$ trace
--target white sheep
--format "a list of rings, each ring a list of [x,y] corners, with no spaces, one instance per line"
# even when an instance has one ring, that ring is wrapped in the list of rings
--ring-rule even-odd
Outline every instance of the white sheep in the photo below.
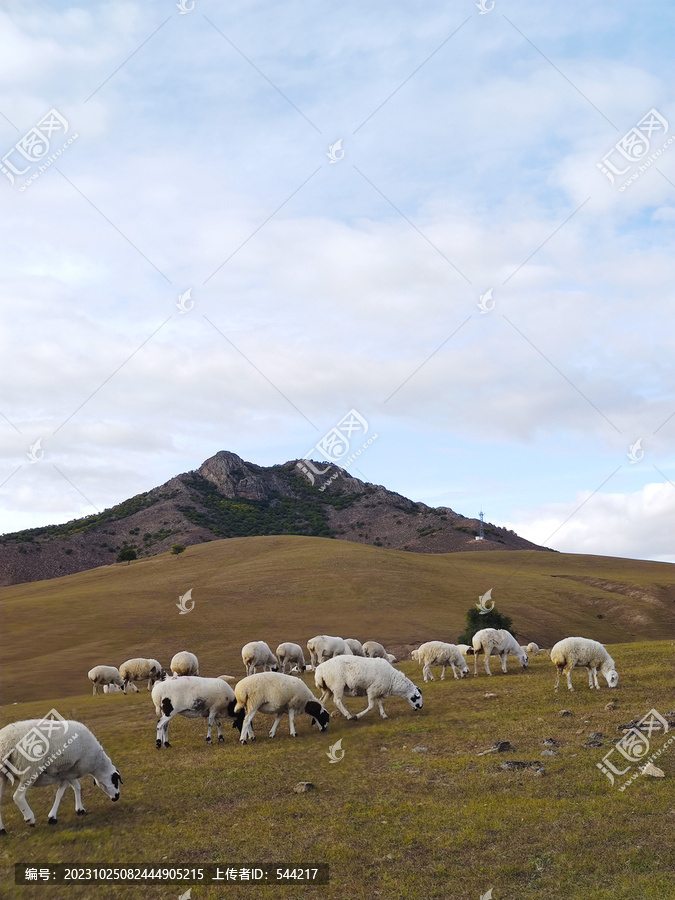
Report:
[[[349,719],[363,717],[377,702],[382,718],[387,718],[381,701],[390,696],[399,696],[406,699],[415,710],[421,709],[423,704],[421,692],[406,676],[382,658],[363,658],[344,656],[338,656],[319,665],[315,672],[315,685],[322,690],[321,703],[325,703],[331,694],[337,708]],[[351,696],[368,696],[368,707],[354,716],[347,710],[342,701],[344,694]]]
[[[462,654],[457,646],[439,641],[432,641],[422,644],[416,651],[417,662],[423,665],[423,671],[424,681],[435,680],[431,670],[431,666],[442,666],[441,680],[445,680],[445,671],[449,665],[452,669],[455,680],[459,677],[457,673],[457,667],[462,677],[466,677],[469,673],[469,669]]]
[[[276,654],[282,674],[286,672],[286,664],[288,664],[290,672],[297,671],[301,673],[305,671],[306,666],[303,651],[300,645],[290,642],[284,642],[279,644],[276,650]]]
[[[469,655],[473,655],[474,652],[472,647],[468,645],[464,644],[458,644],[457,646],[460,651],[464,656]]]
[[[235,711],[235,723],[241,730],[240,742],[245,745],[248,738],[255,739],[251,722],[257,712],[276,715],[275,720],[269,733],[270,738],[274,738],[279,723],[284,713],[288,714],[290,734],[295,738],[294,716],[307,713],[312,719],[312,724],[316,724],[321,731],[326,731],[330,718],[329,714],[303,681],[293,676],[280,673],[268,672],[251,675],[241,680],[235,687],[236,704]]]
[[[199,665],[197,657],[193,653],[186,651],[182,651],[175,654],[171,660],[170,667],[173,675],[182,676],[199,676]]]
[[[156,683],[152,691],[152,698],[158,717],[156,736],[156,748],[171,746],[168,740],[168,726],[172,718],[178,714],[191,718],[208,718],[206,742],[211,744],[211,732],[214,721],[216,722],[219,742],[225,741],[221,729],[220,716],[227,716],[234,719],[235,695],[233,690],[222,677],[214,678],[207,678],[195,676],[179,676]],[[233,727],[239,727],[235,721]]]
[[[22,813],[25,821],[31,826],[35,826],[35,818],[26,798],[29,788],[58,784],[54,803],[48,815],[48,824],[56,824],[59,805],[69,784],[74,791],[76,815],[85,815],[86,811],[82,804],[80,778],[89,774],[111,800],[118,801],[120,794],[121,776],[98,741],[88,728],[78,721],[47,718],[18,721],[0,729],[0,804],[5,785],[14,784],[18,776],[18,785],[13,795],[14,802]],[[0,834],[6,833],[0,816]]]
[[[568,687],[570,691],[574,690],[571,682],[571,671],[576,665],[588,668],[589,687],[599,689],[597,673],[598,667],[610,688],[616,688],[619,677],[613,660],[602,644],[596,641],[580,637],[569,637],[556,643],[550,653],[551,661],[557,666],[557,677],[555,683],[555,688],[557,692],[561,674],[566,673]]]
[[[322,662],[339,655],[353,655],[352,650],[343,638],[326,635],[318,635],[308,640],[307,645],[310,655],[310,664],[315,667]]]
[[[98,665],[92,668],[88,673],[88,677],[93,685],[93,695],[97,694],[99,685],[103,687],[104,694],[110,691],[105,689],[111,686],[116,686],[120,689],[124,689],[124,681],[118,669],[113,666]]]
[[[242,649],[242,658],[247,675],[254,674],[258,666],[262,666],[263,671],[270,670],[275,672],[278,671],[278,661],[265,641],[253,641],[246,644]]]
[[[345,639],[345,643],[349,646],[354,656],[362,657],[366,656],[363,646],[357,639],[349,638]]]
[[[511,633],[503,629],[486,628],[479,631],[473,636],[472,642],[475,656],[474,667],[474,675],[477,675],[478,656],[480,652],[485,652],[485,667],[487,674],[491,675],[489,664],[489,657],[493,652],[501,658],[502,672],[507,673],[506,661],[508,653],[516,656],[524,669],[529,665],[529,658],[527,652],[522,649]]]
[[[139,682],[148,681],[147,689],[150,691],[155,683],[165,677],[166,673],[159,662],[155,659],[149,658],[134,658],[124,662],[119,668],[120,674],[124,681],[125,692],[130,685],[137,692],[139,691],[134,682]]]
[[[539,646],[534,642],[530,642],[524,649],[528,654],[532,653],[537,654],[540,650]]]
[[[118,685],[114,684],[108,684],[103,686],[103,692],[105,693],[124,692],[122,687]]]
[[[381,643],[374,641],[368,641],[363,644],[363,648],[365,656],[371,658],[381,658],[386,659],[392,666],[397,660],[395,656],[391,654],[389,654]]]

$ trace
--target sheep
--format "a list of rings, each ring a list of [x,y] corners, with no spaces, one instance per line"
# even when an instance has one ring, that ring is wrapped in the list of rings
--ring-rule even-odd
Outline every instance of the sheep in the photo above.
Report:
[[[462,677],[466,677],[469,673],[469,669],[463,656],[458,647],[452,644],[436,641],[432,641],[422,644],[416,651],[417,662],[423,665],[423,671],[424,681],[435,680],[431,670],[432,665],[442,666],[441,680],[445,680],[445,670],[449,665],[452,669],[454,677],[458,678],[456,667],[459,668]]]
[[[596,641],[580,637],[569,637],[556,643],[550,653],[551,660],[557,668],[557,677],[555,683],[555,688],[557,692],[561,674],[565,672],[569,690],[573,691],[571,680],[571,671],[576,665],[588,668],[589,687],[599,689],[597,673],[598,667],[610,688],[616,688],[619,677],[613,660],[602,644]]]
[[[280,665],[282,674],[286,672],[286,665],[288,662],[289,672],[297,671],[301,673],[305,671],[306,666],[303,651],[300,645],[290,642],[285,642],[278,645],[276,652],[276,656]]]
[[[119,668],[120,675],[124,680],[125,692],[130,685],[136,693],[138,690],[134,682],[141,682],[147,679],[148,683],[147,690],[151,690],[156,681],[162,680],[166,675],[165,671],[157,660],[150,658],[133,658],[123,663]]]
[[[363,657],[366,655],[362,644],[357,639],[349,638],[345,639],[345,643],[349,646],[354,656]]]
[[[97,695],[99,684],[103,687],[104,693],[109,693],[106,689],[112,686],[116,686],[126,692],[124,681],[118,669],[113,666],[98,665],[92,668],[88,673],[88,677],[93,685],[92,695]]]
[[[310,653],[310,664],[315,667],[325,660],[340,655],[353,655],[351,648],[342,638],[326,635],[318,635],[307,642],[307,647]]]
[[[468,645],[464,644],[457,644],[457,646],[460,651],[464,656],[469,655],[473,655],[474,651],[472,647]]]
[[[156,748],[171,746],[168,740],[168,724],[175,715],[179,714],[189,718],[208,718],[206,742],[211,744],[211,732],[214,720],[217,726],[219,743],[224,741],[221,729],[220,716],[225,715],[234,719],[235,695],[233,690],[222,677],[216,678],[207,678],[195,676],[179,676],[156,683],[152,691],[152,698],[158,718],[156,736]],[[235,720],[233,727],[240,727]]]
[[[368,641],[363,644],[363,649],[366,657],[373,658],[381,658],[385,659],[392,665],[397,661],[396,657],[386,651],[383,645],[375,641]]]
[[[263,641],[253,641],[246,644],[242,649],[242,658],[246,671],[246,675],[254,674],[258,666],[262,666],[264,672],[268,669],[274,672],[278,672],[278,661],[267,644]]]
[[[87,727],[78,721],[48,718],[24,720],[6,726],[0,730],[0,804],[5,786],[14,783],[18,775],[18,785],[12,797],[28,825],[35,826],[35,818],[26,798],[29,788],[58,784],[54,803],[48,815],[48,824],[57,824],[57,811],[69,784],[75,795],[75,807],[77,815],[86,815],[86,809],[82,806],[80,777],[91,774],[96,785],[101,788],[112,801],[119,800],[122,778],[99,742]],[[0,816],[0,835],[6,832]]]
[[[115,684],[108,684],[103,686],[103,692],[106,693],[123,692],[123,687]]]
[[[175,654],[172,659],[170,664],[170,668],[174,676],[199,676],[199,666],[197,657],[189,651],[182,651]]]
[[[382,718],[387,718],[381,701],[391,695],[406,698],[414,710],[421,709],[423,704],[421,691],[403,673],[396,669],[385,659],[340,656],[320,664],[315,671],[315,685],[323,691],[319,702],[324,703],[332,694],[334,703],[347,719],[359,718],[366,714],[377,703]],[[367,696],[368,702],[367,708],[354,716],[343,705],[342,699],[345,694],[352,696]]]
[[[302,713],[309,715],[321,731],[326,731],[331,716],[302,680],[293,676],[282,673],[267,672],[251,675],[241,680],[235,687],[236,704],[235,709],[235,723],[241,730],[240,743],[246,744],[248,738],[255,740],[251,722],[257,711],[277,716],[269,733],[269,738],[274,738],[279,723],[284,713],[288,713],[290,734],[295,738],[294,716]]]
[[[473,636],[472,642],[475,656],[474,667],[474,675],[477,675],[478,655],[481,651],[485,653],[485,667],[487,674],[491,675],[489,664],[489,657],[493,652],[501,657],[502,672],[507,673],[506,659],[509,653],[516,655],[524,669],[529,665],[529,658],[527,652],[522,649],[511,633],[503,629],[486,628],[479,631]]]
[[[539,646],[534,642],[530,642],[524,649],[528,654],[531,653],[538,653],[540,650]]]

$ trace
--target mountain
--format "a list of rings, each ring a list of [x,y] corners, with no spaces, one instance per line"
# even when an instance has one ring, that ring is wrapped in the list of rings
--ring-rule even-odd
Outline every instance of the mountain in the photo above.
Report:
[[[140,558],[168,551],[174,544],[192,545],[222,538],[274,535],[296,535],[325,537],[420,553],[501,550],[546,550],[510,531],[485,522],[483,541],[475,541],[480,523],[444,507],[433,508],[351,476],[347,471],[334,466],[330,478],[319,485],[310,483],[311,469],[303,459],[269,467],[255,465],[228,451],[219,451],[194,471],[179,475],[160,486],[99,513],[58,525],[29,529],[0,537],[0,586],[47,579],[112,563],[122,548],[133,548]]]

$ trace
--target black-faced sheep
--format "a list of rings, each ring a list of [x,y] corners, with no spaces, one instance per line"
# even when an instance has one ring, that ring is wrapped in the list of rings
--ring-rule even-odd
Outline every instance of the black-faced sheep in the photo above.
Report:
[[[208,718],[206,742],[211,744],[211,732],[214,721],[216,722],[219,742],[225,741],[221,729],[220,717],[225,716],[234,719],[235,693],[223,678],[209,678],[190,676],[181,676],[160,681],[153,687],[152,698],[158,717],[156,736],[156,749],[171,746],[168,740],[168,727],[171,720],[177,714],[190,718]],[[235,720],[233,727],[240,727]]]
[[[277,716],[268,735],[273,738],[283,715],[288,713],[290,734],[295,738],[294,716],[307,713],[322,732],[326,729],[330,718],[329,714],[303,681],[293,676],[270,672],[251,675],[243,679],[235,687],[236,704],[235,711],[235,722],[241,729],[240,741],[245,744],[248,738],[254,739],[251,722],[257,711]]]

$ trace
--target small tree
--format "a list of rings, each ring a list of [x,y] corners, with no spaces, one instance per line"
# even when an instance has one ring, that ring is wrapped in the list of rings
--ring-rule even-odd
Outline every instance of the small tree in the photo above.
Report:
[[[471,646],[473,636],[481,629],[491,627],[489,628],[503,629],[513,634],[511,618],[498,612],[494,606],[488,613],[481,613],[477,607],[471,607],[466,614],[466,626],[465,631],[458,637],[458,643],[463,643]]]
[[[174,544],[171,548],[170,553],[177,556],[186,550],[185,546],[181,544]]]
[[[117,562],[127,562],[128,565],[129,562],[137,559],[137,555],[136,550],[130,547],[124,547],[119,553],[117,557]]]

